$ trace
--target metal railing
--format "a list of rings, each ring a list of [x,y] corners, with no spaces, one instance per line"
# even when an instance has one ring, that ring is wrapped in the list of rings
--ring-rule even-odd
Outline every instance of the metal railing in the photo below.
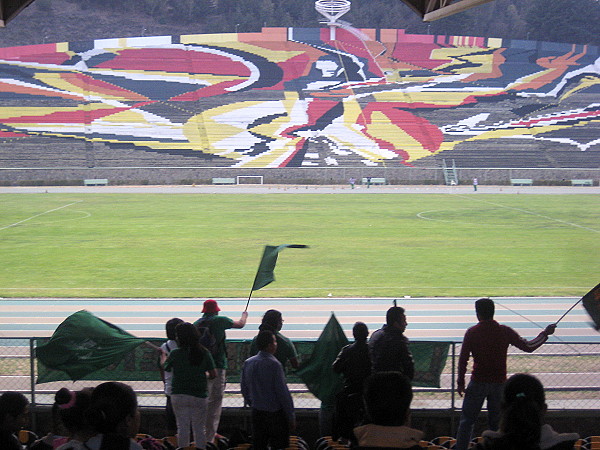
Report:
[[[537,376],[545,386],[548,406],[552,410],[583,410],[600,409],[600,343],[578,342],[547,343],[533,353],[523,353],[515,349],[510,350],[508,358],[508,373],[526,372]],[[54,393],[62,387],[77,389],[99,383],[87,380],[74,382],[70,381],[62,381],[40,384],[36,384],[35,338],[31,338],[0,338],[0,392],[9,391],[17,391],[26,395],[33,405],[48,405],[53,403]],[[457,363],[461,342],[452,342],[450,352],[441,376],[440,388],[414,388],[413,409],[446,410],[452,412],[461,408],[462,399],[457,395],[455,389]],[[127,381],[137,392],[140,405],[146,407],[162,407],[165,403],[162,381]],[[293,394],[296,408],[315,409],[321,406],[320,401],[311,394],[304,384],[291,384],[290,388]],[[224,401],[224,407],[243,407],[243,401],[238,384],[228,384]]]

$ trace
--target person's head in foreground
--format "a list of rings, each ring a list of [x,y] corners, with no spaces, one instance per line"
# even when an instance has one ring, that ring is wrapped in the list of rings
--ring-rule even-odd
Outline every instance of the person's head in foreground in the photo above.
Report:
[[[544,424],[544,416],[547,409],[544,388],[540,380],[529,374],[520,373],[512,375],[505,383],[502,397],[500,426],[499,432],[487,431],[483,433],[484,441],[480,447],[487,449],[544,450],[563,450],[572,449],[574,442],[580,437],[574,433],[558,433],[549,426]]]
[[[387,426],[399,426],[403,425],[409,421],[410,413],[410,406],[413,396],[412,388],[409,380],[399,372],[381,372],[370,375],[365,381],[364,394],[364,400],[367,416],[372,424]]]
[[[134,437],[137,433],[139,429],[140,419],[136,395],[133,389],[129,385],[119,382],[105,382],[94,388],[91,398],[87,416],[90,424],[97,433],[108,434],[117,434],[126,437]]]
[[[27,426],[29,422],[29,400],[22,394],[17,392],[7,391],[0,396],[0,430],[4,432],[14,433]]]
[[[55,393],[55,402],[52,408],[56,411],[62,425],[66,430],[70,436],[81,435],[86,435],[90,438],[93,434],[90,426],[86,419],[85,413],[89,407],[91,402],[92,388],[85,388],[79,391],[73,391],[66,388],[62,388]]]
[[[367,424],[354,428],[354,435],[360,447],[389,447],[416,450],[420,449],[419,443],[423,436],[422,432],[409,427],[410,417],[410,407],[413,396],[412,388],[409,379],[399,372],[388,371],[390,372],[378,372],[371,375],[366,379],[363,393]]]

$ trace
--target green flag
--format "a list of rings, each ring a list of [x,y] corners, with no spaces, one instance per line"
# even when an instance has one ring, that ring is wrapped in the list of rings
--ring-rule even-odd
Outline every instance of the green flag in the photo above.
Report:
[[[597,330],[595,331],[600,331],[600,284],[595,287],[582,298],[582,302],[584,307],[591,318],[593,322],[592,326]]]
[[[81,310],[68,317],[57,327],[50,340],[36,348],[36,358],[48,368],[65,372],[74,381],[81,379],[87,375],[121,360],[123,356],[146,341],[130,334],[118,327],[97,317],[85,310]]]
[[[276,246],[266,245],[255,278],[252,288],[252,291],[258,290],[275,280],[274,273],[275,266],[277,261],[278,253],[285,248],[307,248],[307,245],[292,244],[290,245],[282,245]]]
[[[333,372],[332,365],[340,351],[349,342],[333,312],[329,320],[315,344],[313,351],[308,361],[299,368],[296,373],[306,385],[311,393],[326,405],[334,405],[336,394],[342,389],[343,381],[341,375]]]

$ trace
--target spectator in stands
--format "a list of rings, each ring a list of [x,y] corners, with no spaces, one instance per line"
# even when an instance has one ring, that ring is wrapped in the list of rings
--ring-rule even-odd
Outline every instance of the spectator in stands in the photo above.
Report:
[[[487,430],[482,435],[483,441],[477,445],[476,450],[501,450],[524,449],[553,450],[568,450],[573,449],[574,443],[579,439],[579,435],[575,433],[556,433],[549,424],[543,424],[543,420],[547,407],[545,400],[544,388],[541,382],[535,377],[528,374],[515,374],[506,381],[503,391],[501,408],[500,431]]]
[[[251,408],[253,432],[253,450],[264,450],[270,447],[272,450],[288,448],[290,432],[295,429],[295,420],[293,400],[287,386],[282,365],[274,356],[277,348],[277,341],[274,333],[268,330],[259,331],[256,341],[259,350],[258,354],[249,358],[244,362],[241,375],[241,390],[244,398]]]
[[[344,389],[337,395],[334,419],[334,426],[333,439],[341,437],[348,440],[353,438],[352,429],[362,421],[364,413],[363,408],[363,395],[364,381],[371,373],[371,362],[367,342],[369,331],[367,325],[362,322],[356,322],[353,327],[353,335],[355,342],[342,348],[332,366],[334,371],[343,375],[344,379]]]
[[[407,326],[407,322],[404,308],[397,306],[390,307],[386,314],[386,325],[372,334],[368,344],[371,357],[373,372],[388,371],[398,371],[412,381],[414,374],[414,363],[412,355],[409,348],[409,341],[403,334]]]
[[[171,396],[177,424],[177,440],[180,447],[188,446],[193,441],[198,448],[206,448],[206,437],[205,433],[208,389],[207,372],[209,378],[215,378],[216,372],[214,360],[208,350],[201,345],[199,333],[196,327],[190,323],[184,322],[176,326],[177,349],[172,350],[164,363],[165,370],[172,370],[173,374]],[[193,432],[193,440],[190,435],[190,427]]]
[[[204,302],[202,312],[204,316],[193,323],[198,327],[201,321],[206,321],[211,333],[215,340],[215,350],[211,351],[216,367],[216,377],[208,382],[208,400],[206,430],[206,438],[208,442],[214,442],[217,430],[219,425],[226,380],[227,359],[226,346],[226,330],[232,328],[240,329],[245,326],[248,315],[247,311],[242,312],[240,319],[236,321],[224,316],[218,316],[220,309],[216,301],[212,299],[209,299]]]
[[[22,447],[15,433],[27,426],[29,422],[29,400],[23,394],[16,392],[9,391],[4,393],[0,396],[0,449],[5,450],[21,450]]]
[[[354,428],[354,434],[358,443],[358,448],[377,448],[381,447],[420,450],[419,443],[423,436],[423,432],[410,428],[410,406],[413,395],[410,379],[398,372],[378,372],[369,376],[365,382],[364,399],[368,424]]]
[[[130,386],[124,383],[111,381],[99,384],[93,391],[91,396],[90,405],[86,413],[86,418],[96,435],[86,441],[83,446],[87,450],[109,449],[114,450],[142,450],[142,447],[132,439],[138,434],[140,419],[136,394]]]
[[[266,330],[270,331],[276,336],[277,344],[277,348],[275,356],[285,369],[288,360],[294,369],[297,369],[299,365],[297,356],[297,352],[292,341],[280,333],[283,325],[283,321],[281,312],[277,310],[272,309],[265,312],[263,316],[261,325],[259,327],[259,331]],[[251,343],[250,355],[254,355],[258,353],[258,348],[256,344],[256,336]]]
[[[498,324],[494,319],[495,307],[494,302],[488,298],[481,298],[475,302],[475,309],[479,323],[468,329],[464,337],[458,364],[457,390],[460,396],[465,395],[457,435],[456,450],[466,450],[472,437],[473,426],[486,399],[487,403],[489,430],[498,430],[502,385],[506,381],[507,349],[512,345],[526,352],[531,353],[545,343],[550,335],[554,333],[556,325],[551,323],[535,338],[529,341],[520,337],[518,333],[510,327]],[[470,383],[465,390],[465,377],[468,361],[471,355],[474,361]]]
[[[54,449],[67,450],[79,450],[85,448],[83,443],[85,442],[96,434],[89,424],[86,419],[85,412],[89,408],[91,400],[92,388],[86,388],[79,391],[72,391],[67,388],[61,388],[55,395],[55,401],[52,408],[53,427],[53,431],[40,440],[34,443],[30,448],[32,450],[50,450]]]
[[[161,377],[164,384],[164,390],[166,397],[166,406],[165,410],[166,416],[166,431],[168,435],[175,435],[177,427],[171,401],[171,391],[172,371],[165,371],[161,363]],[[167,357],[171,351],[178,348],[175,330],[177,325],[184,322],[181,318],[172,318],[166,322],[165,327],[167,338],[168,340],[159,347]]]

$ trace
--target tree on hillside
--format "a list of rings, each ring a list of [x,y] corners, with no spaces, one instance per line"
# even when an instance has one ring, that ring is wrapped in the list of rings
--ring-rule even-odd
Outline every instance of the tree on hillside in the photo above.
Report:
[[[36,0],[10,23],[8,27],[0,30],[0,47],[56,42],[158,34],[185,34],[259,31],[264,26],[319,27],[320,15],[314,10],[314,0],[139,0],[132,2],[117,0]],[[600,45],[600,0],[496,0],[427,24],[401,0],[352,0],[352,9],[344,18],[358,28],[404,28],[410,33],[424,33],[540,40],[571,43]]]
[[[534,0],[526,18],[528,25],[530,39],[558,42],[569,42],[581,44],[589,44],[600,45],[600,2],[596,0],[580,0],[576,1],[566,0],[554,0],[550,3],[546,0]]]

